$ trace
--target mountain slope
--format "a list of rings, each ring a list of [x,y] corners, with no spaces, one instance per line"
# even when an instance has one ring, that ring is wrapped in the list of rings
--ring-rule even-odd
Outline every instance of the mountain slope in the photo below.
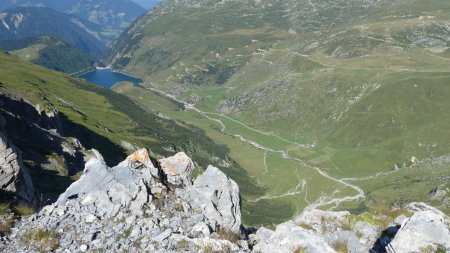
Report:
[[[409,168],[422,162],[433,163],[434,159],[450,153],[448,124],[450,119],[448,99],[450,75],[450,32],[448,28],[450,3],[436,0],[426,3],[416,0],[378,1],[357,0],[353,1],[204,1],[169,1],[141,18],[122,35],[109,57],[112,66],[144,77],[146,87],[154,89],[187,103],[205,119],[209,119],[209,126],[193,117],[171,113],[171,117],[179,117],[204,129],[213,137],[234,148],[245,150],[246,158],[240,153],[233,156],[270,194],[254,200],[255,205],[277,200],[294,205],[295,212],[312,207],[332,208],[348,205],[353,201],[354,209],[360,203],[381,200],[380,196],[395,192],[395,186],[382,188],[375,194],[373,185],[383,184],[383,178],[396,175],[408,182],[401,198],[389,199],[394,203],[422,198],[432,189],[421,185],[433,182],[444,183],[450,170],[445,167],[435,168],[431,177],[422,182],[419,175]],[[136,88],[120,91],[139,103],[170,114],[164,106],[148,104],[147,100],[153,96]],[[334,182],[316,182],[325,178]],[[325,187],[334,184],[336,191]],[[239,137],[242,146],[234,144]],[[339,190],[337,185],[348,187]],[[251,153],[252,163],[248,162]]]
[[[148,10],[149,10],[153,8],[159,4],[159,3],[163,1],[160,0],[132,0],[136,3]]]
[[[257,191],[262,190],[254,185],[243,170],[238,167],[227,155],[228,151],[226,147],[216,144],[206,137],[201,130],[191,126],[164,119],[144,109],[128,98],[105,88],[99,87],[80,79],[56,72],[22,61],[16,56],[0,53],[0,95],[4,105],[1,109],[1,115],[7,119],[5,131],[13,143],[24,151],[24,161],[29,169],[34,183],[41,193],[52,191],[59,194],[63,191],[72,178],[83,167],[72,165],[62,157],[67,147],[61,148],[61,139],[73,144],[72,138],[77,138],[85,149],[95,148],[103,154],[108,164],[114,164],[124,159],[129,149],[135,149],[132,144],[143,147],[150,146],[156,155],[168,155],[183,151],[196,158],[198,171],[212,163],[222,168],[244,185],[246,189]],[[52,165],[50,161],[54,163],[64,164],[63,171],[41,171]],[[52,121],[47,122],[47,115],[52,115]],[[39,131],[34,129],[42,123]],[[35,158],[44,156],[41,160]],[[34,135],[28,136],[31,131]]]
[[[94,65],[95,61],[93,57],[89,56],[80,50],[59,39],[52,37],[45,36],[43,37],[37,37],[18,40],[14,40],[0,41],[0,49],[4,50],[17,55],[22,59],[42,66],[54,70],[68,73],[72,73],[84,70]]]
[[[23,39],[31,37],[46,36],[54,36],[93,56],[99,56],[104,52],[106,48],[105,44],[101,41],[101,37],[99,27],[92,23],[67,14],[57,12],[52,9],[43,7],[19,7],[0,12],[0,40],[6,40]]]
[[[31,6],[48,7],[63,13],[70,14],[82,19],[87,20],[101,27],[102,37],[108,41],[115,38],[137,18],[145,12],[145,9],[130,0],[116,0],[112,1],[104,0],[66,0],[62,1],[58,0],[4,0],[0,6],[0,10],[8,8],[23,6]]]

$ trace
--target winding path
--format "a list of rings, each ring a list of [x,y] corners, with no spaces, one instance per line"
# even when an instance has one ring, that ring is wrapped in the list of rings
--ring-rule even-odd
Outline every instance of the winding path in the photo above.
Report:
[[[264,151],[264,159],[267,157],[267,153],[270,152],[279,153],[283,159],[294,161],[305,167],[315,171],[322,176],[330,180],[349,188],[353,189],[357,194],[351,196],[339,197],[333,197],[338,192],[334,192],[331,196],[323,195],[311,204],[307,199],[307,182],[299,177],[298,170],[297,173],[297,177],[300,181],[294,189],[282,194],[274,196],[268,195],[263,196],[251,201],[252,202],[256,202],[265,199],[273,199],[296,195],[305,192],[305,201],[309,204],[304,210],[308,210],[324,206],[334,205],[331,209],[338,206],[342,202],[358,200],[358,199],[366,197],[364,191],[359,187],[346,181],[357,180],[352,178],[341,179],[335,178],[331,176],[318,167],[312,166],[300,159],[292,157],[284,150],[276,150],[262,145],[253,140],[249,140],[240,135],[229,133],[226,132],[226,125],[219,119],[211,117],[210,115],[220,116],[232,121],[254,132],[268,136],[271,136],[287,143],[297,145],[298,147],[305,147],[305,145],[303,144],[290,141],[272,133],[267,133],[248,126],[241,122],[219,113],[207,112],[202,111],[190,104],[184,101],[178,99],[174,96],[152,87],[144,87],[144,88],[168,97],[184,105],[188,109],[195,111],[207,119],[218,123],[221,127],[220,131],[225,134],[231,135],[237,137],[243,142],[250,144],[256,148]],[[265,169],[264,174],[268,173],[268,169],[264,160]],[[259,176],[257,181],[259,185]]]

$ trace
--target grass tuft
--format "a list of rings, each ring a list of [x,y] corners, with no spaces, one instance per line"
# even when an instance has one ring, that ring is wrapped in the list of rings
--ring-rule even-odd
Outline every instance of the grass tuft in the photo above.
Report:
[[[219,238],[222,239],[227,240],[235,244],[240,240],[240,236],[237,234],[233,232],[225,230],[220,230],[216,232]]]
[[[21,241],[26,244],[31,245],[38,249],[42,252],[47,250],[48,248],[52,251],[56,250],[59,246],[59,236],[55,231],[51,230],[47,231],[40,228],[38,228],[38,229],[32,232],[27,232],[22,236]]]
[[[339,253],[347,253],[349,252],[348,243],[348,242],[343,240],[339,240],[337,241],[332,245],[333,249],[334,249]]]
[[[35,213],[35,211],[32,207],[24,205],[20,205],[14,208],[14,212],[16,215],[23,216],[27,216],[31,215]]]
[[[306,253],[306,248],[301,246],[298,246],[294,248],[293,253]]]
[[[189,250],[189,242],[184,239],[183,239],[179,241],[178,241],[176,245],[176,250],[179,251],[185,251]]]

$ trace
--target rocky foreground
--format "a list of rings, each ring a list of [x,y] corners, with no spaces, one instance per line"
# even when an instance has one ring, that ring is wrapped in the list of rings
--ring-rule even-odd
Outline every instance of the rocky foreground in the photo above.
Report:
[[[0,251],[7,252],[160,252],[297,252],[388,252],[392,253],[411,252],[450,252],[450,218],[443,213],[423,203],[412,203],[405,208],[377,214],[352,215],[348,212],[336,212],[316,210],[307,211],[295,219],[279,225],[273,230],[267,228],[245,229],[241,224],[241,204],[238,185],[218,169],[211,166],[193,181],[192,174],[195,164],[183,152],[162,160],[152,159],[146,149],[141,149],[113,168],[108,167],[99,153],[87,162],[81,178],[70,186],[54,204],[44,207],[39,213],[23,218],[11,229],[10,233],[0,238]]]

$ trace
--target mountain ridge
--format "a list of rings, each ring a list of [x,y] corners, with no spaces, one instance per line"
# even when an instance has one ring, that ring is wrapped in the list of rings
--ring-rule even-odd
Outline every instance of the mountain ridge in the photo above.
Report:
[[[89,21],[98,25],[101,27],[102,38],[105,42],[109,42],[115,38],[118,34],[138,17],[144,13],[146,9],[144,9],[130,0],[113,1],[113,2],[101,0],[92,1],[88,0],[67,0],[63,1],[53,0],[40,0],[36,1],[22,0],[5,0],[2,7],[0,5],[0,10],[8,8],[25,6],[26,7],[35,6],[52,8],[60,12],[73,15],[79,18]]]
[[[79,19],[74,16],[58,12],[52,9],[45,7],[19,7],[1,12],[0,40],[6,40],[23,39],[31,37],[46,36],[54,36],[93,56],[101,56],[106,49],[105,44],[101,41],[101,37],[98,26],[90,22]]]
[[[17,55],[22,59],[48,68],[54,70],[69,73],[73,73],[93,67],[96,60],[82,51],[63,41],[54,37],[48,36],[44,36],[40,37],[33,37],[20,40],[0,41],[0,49],[4,50]]]

